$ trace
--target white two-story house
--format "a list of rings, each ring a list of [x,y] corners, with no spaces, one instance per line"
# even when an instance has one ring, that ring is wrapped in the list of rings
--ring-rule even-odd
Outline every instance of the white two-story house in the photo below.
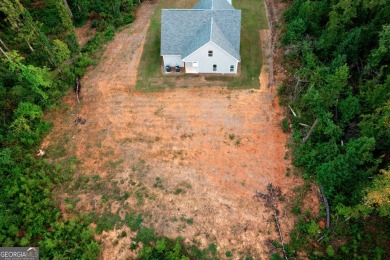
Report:
[[[161,20],[161,56],[163,57],[164,67],[169,66],[173,67],[178,66],[185,69],[185,73],[205,73],[236,74],[240,58],[240,40],[241,18],[241,11],[234,9],[229,0],[202,0],[192,9],[163,9]]]

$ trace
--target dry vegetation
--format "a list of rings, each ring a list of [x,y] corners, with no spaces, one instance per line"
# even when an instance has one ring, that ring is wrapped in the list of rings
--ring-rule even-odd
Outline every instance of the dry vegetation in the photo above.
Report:
[[[283,115],[273,89],[262,85],[260,89],[232,90],[220,86],[218,81],[206,81],[210,88],[191,88],[152,93],[140,93],[135,90],[137,70],[149,20],[156,5],[152,2],[145,2],[140,8],[135,21],[131,27],[120,32],[108,46],[98,66],[89,70],[82,80],[81,104],[77,103],[72,95],[65,99],[63,110],[49,116],[55,127],[42,144],[50,160],[68,160],[69,164],[77,170],[73,181],[56,189],[54,195],[58,205],[68,217],[79,211],[89,215],[98,233],[97,238],[103,245],[103,259],[134,257],[131,238],[135,236],[131,226],[141,221],[147,226],[155,229],[158,234],[170,237],[182,236],[186,242],[198,244],[201,248],[214,245],[222,258],[228,250],[234,258],[250,255],[256,258],[267,258],[275,248],[267,242],[278,240],[279,236],[272,222],[272,212],[252,198],[255,191],[266,192],[269,183],[281,188],[281,195],[277,205],[284,217],[280,223],[284,238],[288,239],[288,233],[293,226],[294,218],[290,211],[294,189],[302,185],[302,181],[290,171],[290,160],[287,146],[287,134],[283,133],[280,126]],[[86,120],[85,124],[75,126],[74,119],[78,116]],[[193,84],[198,84],[198,78],[193,78]],[[318,204],[315,198],[313,204]]]

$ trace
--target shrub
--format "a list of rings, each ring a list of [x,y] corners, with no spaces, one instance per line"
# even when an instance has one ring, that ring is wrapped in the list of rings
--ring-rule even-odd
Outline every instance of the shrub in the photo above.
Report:
[[[288,118],[287,120],[287,118],[283,118],[281,122],[282,130],[284,133],[288,132],[289,128]]]

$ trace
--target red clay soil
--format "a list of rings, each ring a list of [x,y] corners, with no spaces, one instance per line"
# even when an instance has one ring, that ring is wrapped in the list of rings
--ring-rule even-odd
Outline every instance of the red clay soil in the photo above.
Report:
[[[76,29],[76,34],[78,41],[79,45],[82,46],[86,45],[87,42],[94,37],[96,33],[96,29],[92,28],[91,27],[92,21],[89,21],[81,27]]]
[[[108,46],[97,67],[90,70],[82,80],[81,104],[69,97],[64,101],[72,108],[54,119],[54,128],[42,145],[43,150],[55,144],[67,134],[70,140],[65,146],[68,152],[81,160],[77,175],[98,175],[110,182],[117,181],[122,191],[134,191],[131,181],[135,180],[145,185],[150,194],[142,205],[137,205],[136,198],[132,196],[126,200],[131,209],[141,212],[148,212],[152,217],[145,221],[146,225],[153,226],[159,235],[173,237],[182,236],[187,241],[198,240],[203,248],[214,242],[223,257],[226,250],[232,251],[235,258],[248,252],[257,259],[269,257],[271,251],[267,239],[278,240],[278,234],[271,219],[271,211],[252,198],[255,191],[266,192],[267,183],[280,187],[286,199],[278,205],[280,210],[286,214],[281,222],[282,234],[286,240],[295,220],[289,208],[294,188],[302,184],[302,180],[292,174],[288,178],[285,173],[290,165],[286,144],[289,136],[281,131],[280,123],[284,114],[275,95],[275,87],[267,88],[263,86],[258,90],[228,90],[222,87],[181,89],[152,93],[135,92],[137,70],[149,21],[154,9],[154,3],[145,2],[139,9],[134,23],[129,28],[119,32]],[[120,240],[118,245],[112,245],[121,230],[132,233],[125,227],[120,230],[105,231],[96,238],[102,243],[102,259],[120,259],[133,258],[135,253],[129,250],[130,236]],[[86,191],[76,195],[80,201],[76,209],[86,214],[102,203],[98,195],[92,196]],[[111,210],[123,216],[129,211],[113,201]],[[113,172],[107,169],[107,162],[119,161],[121,167]],[[141,162],[147,169],[139,177],[135,176],[136,169]],[[162,178],[164,189],[153,188],[156,178]],[[76,115],[86,119],[86,124],[74,126]],[[193,224],[183,225],[179,218],[193,219]],[[72,194],[57,194],[60,201]],[[319,205],[314,195],[313,204]],[[65,202],[61,201],[60,206],[63,210]]]

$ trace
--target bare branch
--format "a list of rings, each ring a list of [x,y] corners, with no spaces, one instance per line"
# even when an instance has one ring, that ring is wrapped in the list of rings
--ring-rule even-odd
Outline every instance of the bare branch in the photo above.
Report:
[[[318,123],[318,118],[316,118],[315,122],[313,124],[310,129],[308,133],[303,139],[303,143],[305,143],[308,139],[314,130],[316,126]]]
[[[322,186],[320,186],[320,191],[323,201],[325,205],[326,213],[326,228],[329,228],[330,226],[330,213],[329,204],[325,194]]]
[[[260,199],[264,199],[265,201],[265,206],[268,208],[272,209],[273,213],[272,214],[272,219],[276,226],[281,244],[283,253],[286,260],[288,260],[288,256],[286,251],[285,248],[284,241],[278,216],[279,216],[279,211],[275,205],[275,198],[280,198],[282,195],[281,191],[279,187],[273,187],[272,183],[267,184],[267,190],[268,192],[266,194],[259,192],[256,191],[253,197],[254,198],[258,200],[256,201],[260,201]]]
[[[73,15],[71,10],[67,2],[67,0],[63,0],[63,2],[71,18],[73,18]]]
[[[81,90],[81,86],[79,78],[79,76],[76,77],[75,90],[76,96],[78,103],[80,103],[79,96]]]
[[[4,42],[0,39],[0,42],[3,46],[7,52],[10,52],[9,48],[6,46]]]
[[[296,113],[294,111],[289,104],[288,107],[289,107],[291,111],[295,118],[296,117],[297,117]]]
[[[0,46],[0,50],[3,55],[8,59],[9,59],[8,55],[7,55],[5,51],[4,53],[4,51]]]

